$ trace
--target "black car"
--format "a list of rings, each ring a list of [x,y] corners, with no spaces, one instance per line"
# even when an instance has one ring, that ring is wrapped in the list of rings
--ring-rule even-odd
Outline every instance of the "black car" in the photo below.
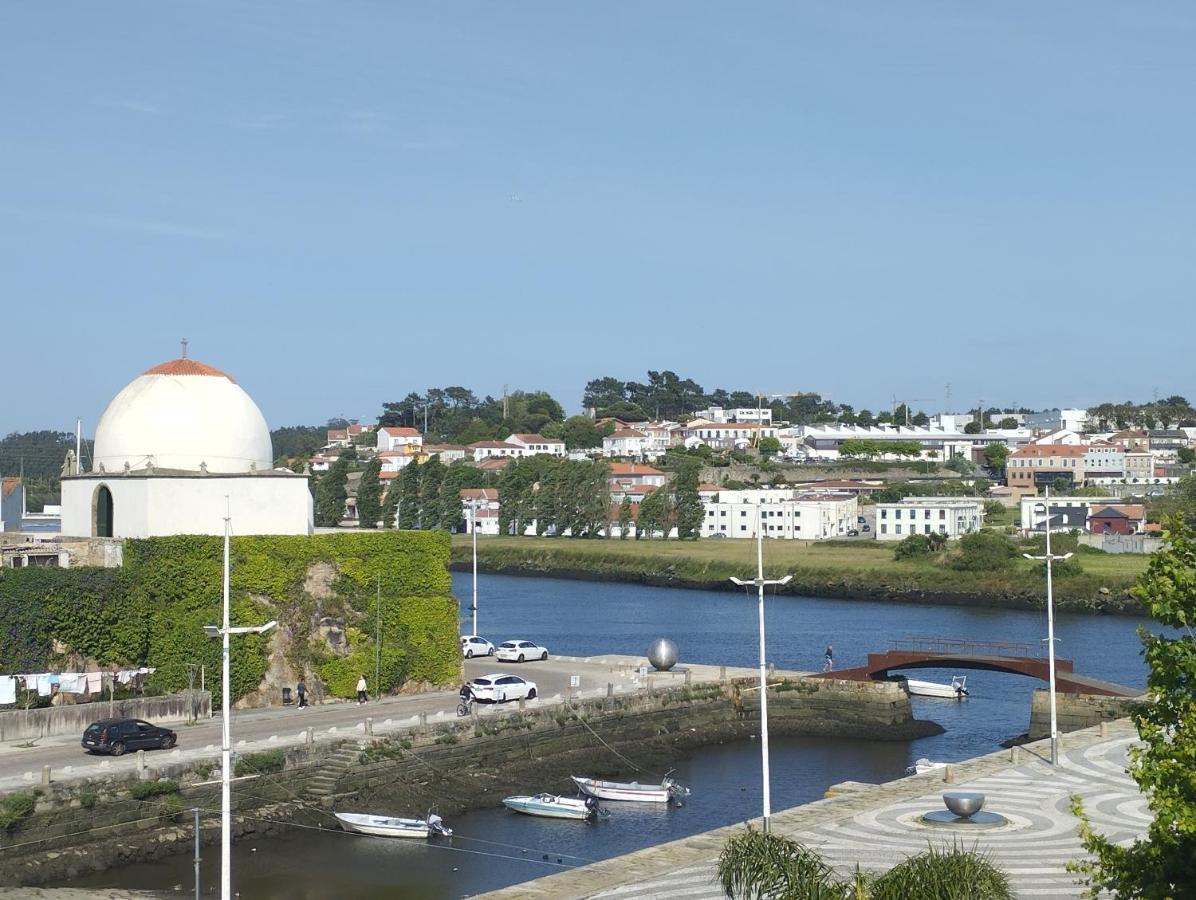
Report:
[[[81,739],[81,746],[90,753],[105,753],[115,756],[120,756],[129,750],[150,749],[169,749],[175,745],[178,735],[173,731],[138,719],[107,719],[97,721],[88,726]]]

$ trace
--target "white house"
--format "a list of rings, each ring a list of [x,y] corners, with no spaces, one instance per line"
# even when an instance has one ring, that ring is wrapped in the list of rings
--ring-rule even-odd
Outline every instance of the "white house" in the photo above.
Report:
[[[983,522],[984,513],[983,500],[976,498],[946,497],[908,497],[897,503],[876,503],[876,536],[878,540],[898,541],[913,534],[942,534],[950,538],[956,538],[979,529]]]
[[[485,440],[472,443],[467,447],[472,452],[474,460],[479,462],[494,457],[514,458],[526,455],[523,448],[512,443],[504,441]]]
[[[478,534],[498,535],[498,517],[499,509],[498,492],[496,488],[466,488],[459,491],[462,504],[462,518],[465,524],[465,533],[471,533],[473,515],[476,519]]]
[[[858,515],[858,500],[855,495],[823,493],[814,494],[782,489],[762,489],[758,490],[720,490],[716,496],[704,503],[704,517],[700,534],[706,538],[718,534],[735,538],[756,538],[758,526],[762,528],[764,536],[777,539],[823,540],[844,535],[854,526]]]
[[[417,455],[404,449],[377,452],[377,457],[380,462],[380,472],[385,473],[399,472],[408,465],[417,460]]]
[[[377,433],[376,446],[377,451],[392,451],[411,447],[411,452],[418,452],[423,442],[423,437],[417,429],[409,427],[386,426],[378,429]]]
[[[717,448],[742,449],[752,445],[760,438],[777,436],[777,429],[770,424],[761,426],[754,423],[718,423],[701,420],[689,423],[685,432],[687,447],[693,442]]]
[[[472,457],[469,448],[463,445],[453,444],[423,444],[422,449],[422,455],[429,456],[438,455],[442,463],[446,464]]]
[[[617,430],[603,438],[603,452],[606,456],[629,457],[639,457],[644,455],[648,437],[638,429],[625,428]]]
[[[1084,468],[1086,481],[1102,478],[1113,478],[1120,479],[1125,477],[1125,450],[1120,445],[1108,442],[1095,442],[1084,449]]]
[[[1089,508],[1094,506],[1099,508],[1120,503],[1120,498],[1109,496],[1051,496],[1049,499],[1053,531],[1066,531],[1075,528],[1080,530],[1084,529]],[[1043,515],[1035,513],[1035,506],[1046,502],[1042,497],[1030,495],[1021,497],[1019,503],[1020,527],[1023,534],[1028,534],[1034,531],[1043,532]]]
[[[541,454],[546,454],[561,457],[566,457],[566,449],[564,441],[534,433],[512,434],[507,437],[506,443],[522,448],[524,457]]]

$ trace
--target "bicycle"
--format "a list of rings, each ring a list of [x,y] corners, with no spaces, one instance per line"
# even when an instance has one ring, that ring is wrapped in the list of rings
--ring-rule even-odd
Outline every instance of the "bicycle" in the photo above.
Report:
[[[457,704],[456,712],[458,717],[463,717],[471,715],[471,709],[474,701],[472,699],[468,700],[463,699]]]

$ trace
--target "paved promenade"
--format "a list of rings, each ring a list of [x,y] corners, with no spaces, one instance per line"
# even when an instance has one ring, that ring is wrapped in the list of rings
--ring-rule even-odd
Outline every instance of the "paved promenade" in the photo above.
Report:
[[[813,847],[845,875],[858,864],[866,870],[882,870],[927,848],[928,843],[950,843],[954,835],[991,853],[1002,868],[1010,874],[1019,898],[1079,898],[1082,889],[1065,867],[1068,860],[1082,857],[1069,797],[1079,794],[1096,828],[1120,841],[1142,835],[1151,817],[1137,786],[1125,773],[1127,750],[1136,736],[1127,720],[1109,724],[1104,738],[1096,728],[1064,735],[1060,770],[1049,767],[1049,742],[1041,741],[1017,750],[1018,762],[1011,762],[1011,751],[1002,751],[953,766],[953,784],[944,784],[942,772],[902,779],[882,785],[860,785],[827,799],[773,814],[773,830]],[[584,898],[686,900],[719,900],[724,897],[715,880],[715,860],[725,840],[743,826],[734,825],[483,895],[489,900],[524,898]],[[986,809],[1006,815],[1009,824],[974,832],[925,826],[918,821],[923,812],[942,808],[941,793],[949,789],[980,790],[987,795]]]
[[[231,728],[235,752],[244,753],[304,744],[310,727],[314,743],[366,737],[365,719],[370,718],[375,736],[392,735],[418,727],[422,713],[431,725],[456,720],[456,690],[388,697],[360,706],[352,702],[333,702],[300,710],[293,706],[233,711]],[[608,684],[616,695],[634,694],[652,687],[663,688],[685,684],[684,672],[641,676],[642,657],[617,655],[585,657],[554,656],[545,662],[502,663],[488,657],[464,661],[465,677],[470,678],[493,672],[512,672],[538,683],[540,698],[529,703],[531,708],[561,704],[566,696],[581,699],[606,696]],[[42,766],[51,765],[53,780],[61,782],[135,772],[138,764],[135,752],[118,758],[90,756],[80,748],[78,733],[0,745],[0,793],[25,790],[40,782]],[[178,747],[170,751],[148,751],[145,756],[147,767],[205,760],[219,761],[222,725],[218,714],[193,725],[170,724],[178,733]],[[690,665],[692,683],[717,681],[724,672],[719,666]],[[482,716],[499,715],[515,708],[513,704],[478,706]],[[726,667],[727,678],[754,675],[754,669]],[[107,704],[97,703],[95,717],[106,717]],[[579,687],[571,687],[571,676],[579,677]]]

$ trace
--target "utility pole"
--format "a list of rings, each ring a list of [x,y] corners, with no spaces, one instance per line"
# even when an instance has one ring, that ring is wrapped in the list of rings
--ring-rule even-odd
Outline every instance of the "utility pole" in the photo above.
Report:
[[[1051,516],[1049,504],[1050,489],[1048,484],[1045,489],[1045,502],[1035,505],[1034,510],[1036,514],[1044,512],[1045,554],[1040,556],[1023,554],[1027,559],[1045,561],[1047,605],[1049,688],[1051,758],[1051,766],[1059,766],[1056,691],[1055,653],[1052,577],[1052,561],[1069,559],[1073,554],[1053,555],[1051,551]]]
[[[472,617],[472,634],[477,636],[478,587],[477,571],[477,526],[476,511],[477,498],[473,498],[470,505],[471,515],[470,527],[472,539],[472,603],[471,607]]]
[[[761,502],[757,524],[757,578],[747,581],[732,577],[730,581],[740,586],[753,585],[757,587],[758,597],[759,661],[762,783],[762,805],[763,831],[767,833],[770,829],[771,810],[768,726],[767,709],[767,674],[764,605],[764,587],[771,585],[785,585],[791,580],[792,574],[778,580],[766,580],[763,573],[762,554],[764,522],[763,507]]]
[[[253,633],[262,634],[277,626],[277,621],[273,620],[260,626],[230,628],[230,551],[231,515],[226,511],[224,522],[222,621],[222,626],[204,626],[204,633],[210,637],[222,637],[222,713],[221,844],[221,900],[232,900],[231,879],[231,741],[230,734],[231,714],[230,679],[230,635]],[[226,508],[229,501],[226,495]]]
[[[375,703],[380,699],[380,655],[382,628],[380,597],[380,575],[377,576],[376,600],[376,654],[375,691],[374,689]]]
[[[81,417],[77,417],[76,424],[76,448],[75,469],[73,473],[67,473],[77,475],[81,473]]]

